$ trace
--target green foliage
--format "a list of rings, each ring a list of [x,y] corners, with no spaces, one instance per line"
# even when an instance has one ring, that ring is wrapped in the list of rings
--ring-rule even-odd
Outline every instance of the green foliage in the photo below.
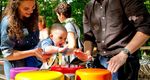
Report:
[[[150,14],[150,1],[148,0],[146,0],[144,3],[146,6]]]
[[[77,1],[79,0],[73,0],[75,1],[71,3],[72,9],[72,18],[73,16],[76,20],[76,22],[80,29],[80,30],[83,35],[83,26],[82,21],[84,8],[86,4],[88,1],[86,0],[81,0]],[[82,35],[80,36],[83,37]]]
[[[55,13],[54,12],[54,7],[60,2],[57,0],[38,0],[39,5],[39,9],[40,13],[39,11],[40,15],[47,17],[46,18],[46,22],[48,27],[53,23],[57,21],[57,17]]]
[[[147,9],[149,12],[150,14],[150,1],[149,0],[145,0],[144,4],[146,5]],[[145,44],[144,46],[150,46],[150,38]]]
[[[5,5],[6,7],[7,1],[8,0],[1,0],[0,3],[0,22],[2,17],[2,12],[3,12]]]
[[[42,15],[46,17],[47,26],[49,27],[51,25],[55,22],[58,22],[58,20],[55,12],[54,11],[55,7],[62,1],[67,1],[68,0],[61,0],[61,1],[57,0],[38,0],[40,12],[40,15]],[[76,22],[80,29],[82,34],[83,34],[83,28],[82,21],[83,11],[86,4],[89,0],[72,0],[72,2],[70,3],[72,7],[72,18],[73,16],[76,20]],[[81,34],[81,39],[83,37]]]
[[[37,0],[39,5],[39,11],[40,15],[42,15],[46,17],[47,27],[51,26],[54,22],[58,22],[58,20],[55,11],[54,13],[54,8],[62,1],[71,1],[71,0]],[[85,6],[88,1],[91,1],[89,0],[72,0],[73,1],[70,3],[72,7],[72,18],[73,16],[76,20],[77,24],[79,27],[81,31],[81,33],[83,34],[83,26],[82,21],[83,11]],[[0,15],[2,15],[2,8],[3,10],[6,5],[8,1],[9,0],[0,0]],[[150,13],[150,2],[149,0],[145,0],[145,3],[144,3],[147,7],[147,8]],[[146,45],[150,45],[150,40],[145,44]],[[81,37],[83,36],[82,34],[81,36]]]

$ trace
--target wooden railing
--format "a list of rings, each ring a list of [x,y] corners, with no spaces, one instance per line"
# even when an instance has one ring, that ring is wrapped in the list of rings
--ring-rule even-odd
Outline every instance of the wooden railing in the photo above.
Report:
[[[3,71],[3,65],[4,59],[2,58],[0,58],[0,69],[1,67],[0,71],[1,69],[0,76],[0,80],[6,80],[6,78]]]
[[[149,74],[150,70],[150,65],[149,67],[150,63],[149,65],[150,57],[150,46],[143,46],[139,49],[144,52],[142,52],[143,54],[142,55],[142,59],[140,61],[140,67],[139,76],[139,80],[150,80],[150,72]]]

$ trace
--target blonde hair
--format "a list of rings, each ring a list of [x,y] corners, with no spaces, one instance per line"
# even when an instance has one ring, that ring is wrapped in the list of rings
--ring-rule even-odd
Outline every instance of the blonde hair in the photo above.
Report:
[[[55,30],[60,30],[66,32],[67,34],[67,30],[66,29],[62,24],[58,23],[54,23],[50,28],[49,30],[49,34],[53,33],[51,32]]]
[[[46,20],[44,16],[39,16],[38,18],[38,22],[42,23],[44,29],[45,27],[46,29]]]

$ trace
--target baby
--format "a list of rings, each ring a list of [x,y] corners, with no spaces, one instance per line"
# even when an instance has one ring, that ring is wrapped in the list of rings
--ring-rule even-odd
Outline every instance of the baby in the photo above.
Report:
[[[44,59],[43,62],[43,66],[42,64],[41,69],[47,69],[53,65],[55,64],[64,65],[70,62],[71,60],[66,59],[66,56],[71,54],[76,53],[79,51],[77,50],[75,50],[67,48],[67,46],[64,46],[64,45],[66,41],[67,35],[67,31],[61,24],[57,23],[56,23],[52,25],[49,31],[49,38],[45,39],[40,42],[39,43],[37,47],[38,47],[42,48],[44,53],[43,54]],[[77,55],[77,56],[79,59],[83,59],[80,57],[83,57],[83,56],[84,55],[84,57],[86,56],[88,55],[80,54],[79,52]]]

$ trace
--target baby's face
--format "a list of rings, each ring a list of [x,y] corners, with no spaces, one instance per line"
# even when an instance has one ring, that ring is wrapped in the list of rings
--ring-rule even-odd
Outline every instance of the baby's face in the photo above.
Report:
[[[52,34],[51,38],[56,46],[60,47],[63,46],[66,40],[67,36],[67,32],[60,30],[54,30],[56,31],[52,31],[51,36]]]

